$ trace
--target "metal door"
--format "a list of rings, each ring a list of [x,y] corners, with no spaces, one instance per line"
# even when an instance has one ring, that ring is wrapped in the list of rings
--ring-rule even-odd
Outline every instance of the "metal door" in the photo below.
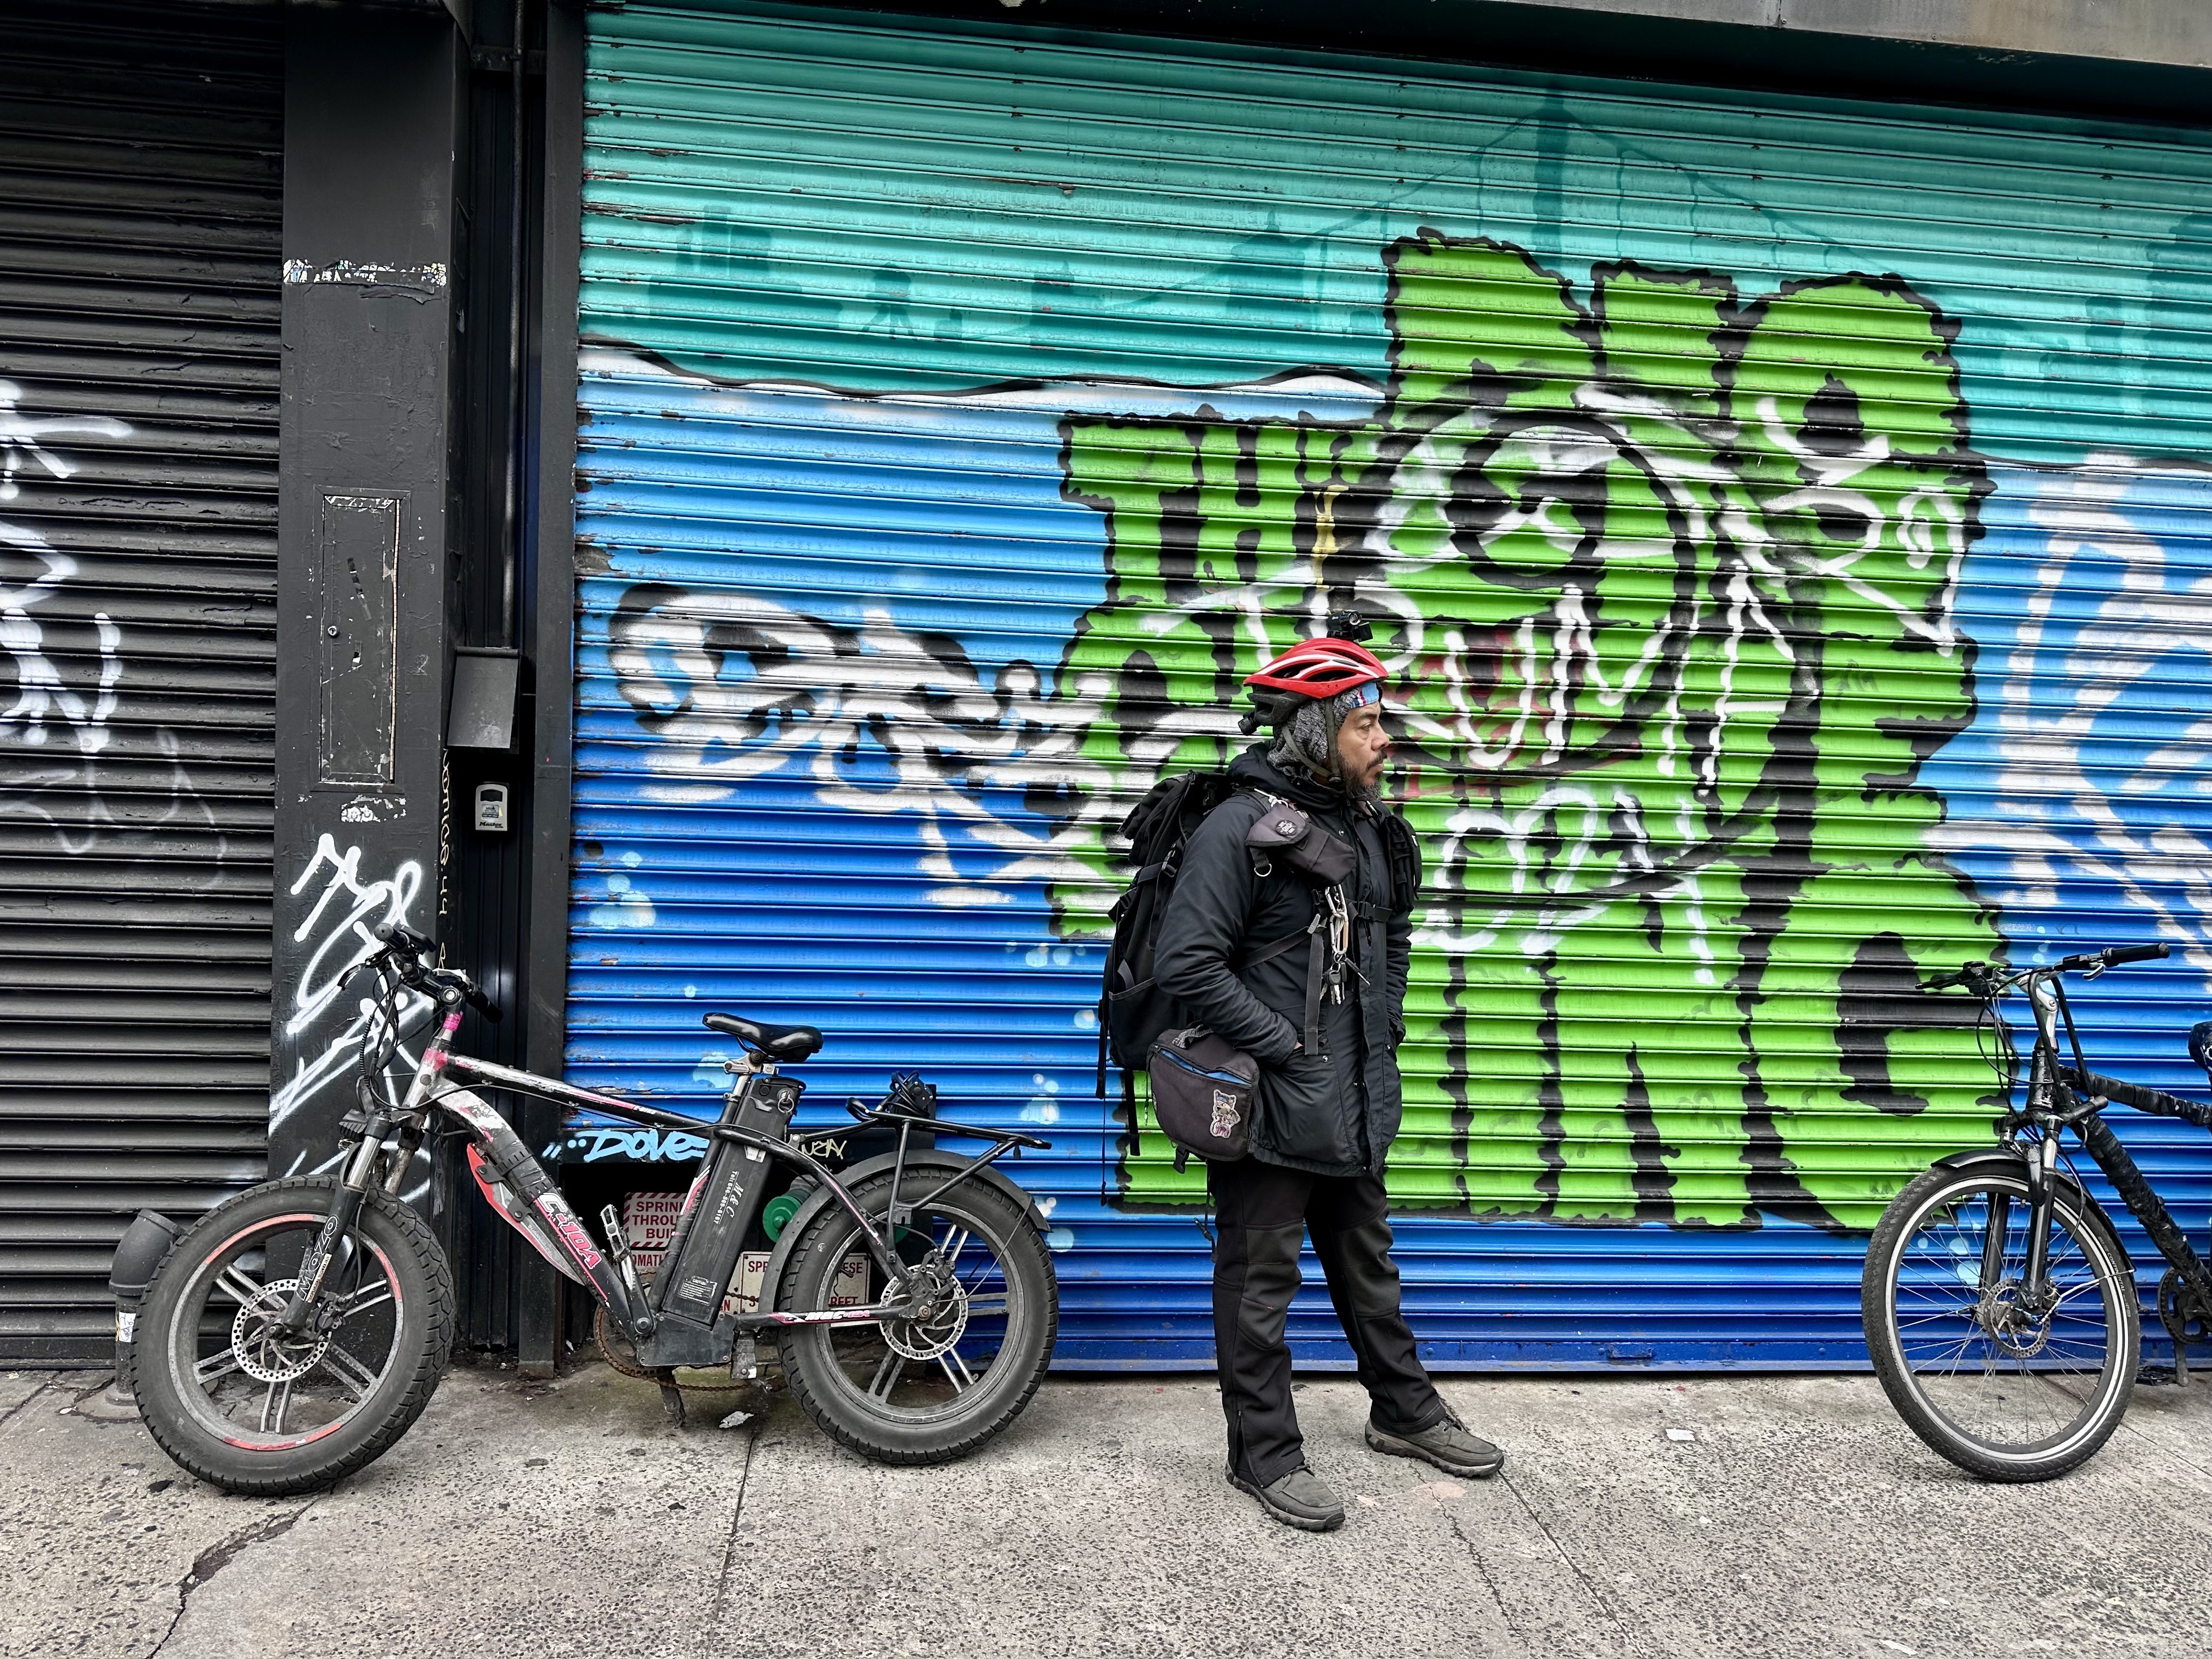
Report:
[[[263,1175],[267,1117],[282,67],[276,8],[48,3],[13,5],[0,36],[0,1362],[94,1360],[112,1350],[107,1259],[131,1213],[144,1205],[186,1218]]]
[[[1469,1366],[1858,1364],[1857,1258],[1880,1206],[1934,1157],[1990,1139],[1996,1095],[1966,1007],[1917,988],[1961,960],[2160,938],[2181,959],[2094,988],[2087,1036],[2116,1072],[2191,1087],[2181,1038],[2212,974],[2203,732],[2212,585],[2205,449],[2212,159],[2202,133],[1030,30],[739,4],[631,5],[591,17],[582,268],[575,879],[569,1066],[578,1080],[707,1105],[727,1049],[696,1018],[720,1006],[824,1026],[815,1109],[918,1067],[971,1113],[1048,1131],[1055,1148],[1013,1170],[1049,1207],[1066,1291],[1062,1364],[1136,1367],[1209,1362],[1200,1178],[1129,1142],[1091,1089],[1097,974],[1120,816],[1159,776],[1233,754],[1239,677],[1344,604],[1376,616],[1406,732],[1394,788],[1429,855],[1401,1060],[1409,1106],[1389,1170],[1410,1310],[1436,1364]],[[2169,1192],[2203,1216],[2207,1148],[2172,1125],[2122,1125]],[[574,1158],[685,1158],[696,1144],[582,1132]],[[1292,1319],[1308,1361],[1346,1358],[1317,1294]]]

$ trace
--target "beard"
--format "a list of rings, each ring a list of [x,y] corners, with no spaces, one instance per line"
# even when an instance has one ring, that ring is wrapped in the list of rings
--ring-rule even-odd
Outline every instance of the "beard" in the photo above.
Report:
[[[1320,701],[1303,702],[1279,727],[1267,757],[1279,769],[1310,776],[1323,785],[1342,790],[1356,806],[1363,805],[1372,811],[1381,811],[1380,769],[1373,783],[1357,783],[1347,772],[1338,750],[1339,722],[1330,718],[1332,711]]]

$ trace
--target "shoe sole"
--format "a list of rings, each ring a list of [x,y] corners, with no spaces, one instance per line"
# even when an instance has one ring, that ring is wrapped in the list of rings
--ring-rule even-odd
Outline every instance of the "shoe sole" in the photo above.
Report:
[[[1238,1478],[1231,1470],[1224,1468],[1225,1480],[1235,1488],[1254,1497],[1266,1514],[1282,1523],[1300,1530],[1318,1533],[1330,1532],[1340,1528],[1345,1522],[1345,1512],[1340,1509],[1332,1517],[1309,1517],[1285,1509],[1270,1502],[1260,1488]]]
[[[1503,1453],[1493,1462],[1480,1465],[1454,1464],[1407,1440],[1376,1430],[1370,1423],[1364,1431],[1369,1448],[1381,1454],[1419,1460],[1454,1475],[1474,1480],[1487,1480],[1499,1474],[1505,1462]]]

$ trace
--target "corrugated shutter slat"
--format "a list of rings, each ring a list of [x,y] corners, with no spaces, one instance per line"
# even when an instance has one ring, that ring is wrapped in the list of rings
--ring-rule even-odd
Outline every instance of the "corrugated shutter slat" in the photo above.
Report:
[[[283,59],[276,8],[34,3],[12,8],[0,50],[0,556],[21,613],[0,677],[0,1360],[94,1361],[112,1342],[106,1257],[134,1210],[149,1205],[185,1219],[264,1175],[267,1111]]]
[[[1393,788],[1428,854],[1401,1058],[1408,1101],[1389,1171],[1410,1311],[1442,1365],[1856,1364],[1863,1233],[1901,1182],[1942,1152],[1990,1141],[1998,1096],[1964,1006],[1916,988],[1961,960],[2160,938],[2184,957],[2085,990],[2085,1034],[2107,1071],[2194,1089],[2181,1040],[2212,983],[2212,812],[2201,792],[2212,595],[2211,142],[2191,131],[1573,78],[704,0],[592,14],[584,209],[571,1074],[707,1110],[726,1047],[698,1028],[709,1007],[820,1024],[830,1042],[805,1074],[820,1107],[919,1068],[968,1115],[1054,1137],[1012,1171],[1049,1206],[1064,1291],[1062,1364],[1127,1367],[1210,1362],[1200,1178],[1130,1150],[1090,1088],[1096,981],[1119,818],[1157,777],[1233,755],[1241,675],[1346,604],[1374,616],[1407,730]],[[2115,1115],[2192,1225],[2212,1197],[2200,1135]],[[1344,1362],[1326,1302],[1310,1294],[1291,1319],[1304,1358]]]

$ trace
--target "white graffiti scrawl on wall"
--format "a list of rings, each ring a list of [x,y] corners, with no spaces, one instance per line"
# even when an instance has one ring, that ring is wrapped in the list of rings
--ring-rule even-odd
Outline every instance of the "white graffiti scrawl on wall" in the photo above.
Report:
[[[856,627],[840,627],[753,594],[641,584],[628,590],[611,628],[610,654],[620,692],[657,738],[649,762],[665,780],[646,787],[649,799],[703,803],[732,798],[738,785],[800,761],[811,778],[817,802],[836,811],[916,817],[933,902],[957,908],[1007,902],[1005,884],[1079,877],[1072,846],[1096,831],[1076,817],[1013,812],[1004,804],[1048,777],[1085,801],[1104,797],[1108,778],[1086,768],[1079,753],[1084,731],[1100,715],[1093,687],[1052,698],[1043,677],[1027,661],[1004,664],[988,684],[957,641],[903,629],[878,610]]]
[[[96,687],[83,690],[67,684],[49,655],[39,611],[78,570],[76,561],[27,526],[0,520],[0,547],[18,556],[0,576],[0,645],[12,659],[16,678],[16,699],[0,715],[0,738],[34,746],[46,744],[50,718],[70,726],[82,753],[94,755],[106,746],[121,672],[121,631],[104,611],[92,617],[99,662]],[[67,480],[80,469],[50,446],[69,436],[125,440],[134,431],[128,422],[106,416],[31,419],[18,410],[23,390],[13,381],[0,380],[0,503],[16,500],[22,493],[18,476],[34,467],[57,480]]]
[[[2021,561],[2033,558],[2033,584],[2013,607],[1989,606],[1980,674],[1996,763],[1939,831],[1953,855],[1978,864],[1977,878],[2031,936],[2042,931],[2037,915],[2070,908],[2109,918],[2116,903],[2139,915],[2212,988],[2212,841],[2203,827],[2204,757],[2212,733],[2203,690],[2212,680],[2212,548],[2203,528],[2212,508],[2212,469],[2200,464],[2098,452],[2071,468],[1996,468],[2002,495],[2024,505],[2011,534]]]
[[[315,897],[292,934],[294,944],[312,944],[283,1023],[288,1048],[295,1056],[294,1074],[272,1094],[270,1120],[272,1132],[331,1083],[349,1074],[374,1016],[375,1000],[365,994],[343,1001],[353,971],[382,946],[374,930],[381,924],[405,925],[423,884],[423,870],[416,861],[403,862],[388,877],[363,878],[362,850],[356,846],[340,850],[331,835],[323,834],[313,857],[289,890],[295,898],[313,890]],[[412,996],[399,1010],[403,1028],[428,1004]],[[343,1024],[329,1029],[343,1015]]]

